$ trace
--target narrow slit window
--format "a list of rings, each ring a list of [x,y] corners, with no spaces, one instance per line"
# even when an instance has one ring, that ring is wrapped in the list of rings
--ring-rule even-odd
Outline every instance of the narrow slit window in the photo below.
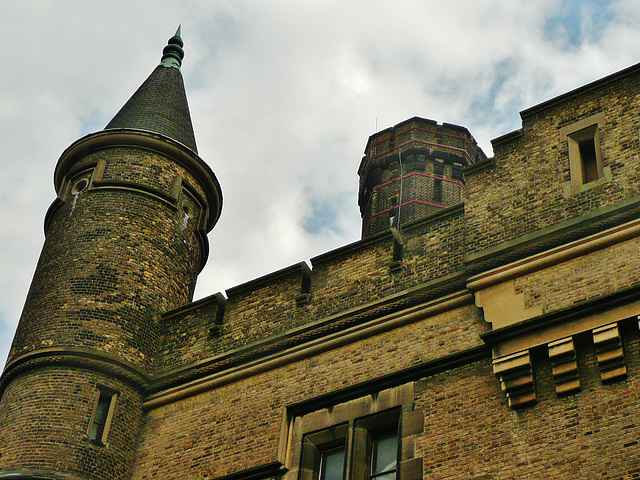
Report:
[[[600,142],[600,126],[602,119],[596,116],[579,122],[574,126],[563,127],[561,131],[561,139],[566,139],[568,148],[569,163],[570,171],[570,187],[575,190],[604,178],[604,170]],[[589,121],[595,121],[596,123],[589,125]],[[576,130],[571,130],[578,127],[583,127]]]
[[[436,160],[434,164],[434,175],[439,176],[444,176],[444,162],[440,160]]]
[[[87,434],[89,440],[100,445],[106,443],[107,438],[115,404],[116,394],[111,392],[104,391],[100,391],[94,407],[93,413]]]
[[[442,202],[443,195],[442,180],[440,179],[436,179],[434,180],[433,191],[433,200],[436,202]]]
[[[464,177],[463,176],[463,165],[459,163],[455,162],[454,162],[452,166],[452,179],[462,182]]]
[[[392,257],[394,262],[399,262],[402,260],[403,254],[403,245],[398,239],[394,238],[393,245],[393,257]]]

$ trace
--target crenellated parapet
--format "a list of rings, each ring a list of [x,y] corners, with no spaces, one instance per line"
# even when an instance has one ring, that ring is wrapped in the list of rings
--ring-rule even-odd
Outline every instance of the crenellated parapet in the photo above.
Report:
[[[410,224],[402,234],[391,230],[312,258],[310,267],[305,261],[226,290],[226,296],[219,293],[164,314],[162,318],[163,342],[156,364],[157,373],[203,361],[208,358],[294,332],[319,322],[327,322],[326,326],[313,335],[365,321],[383,311],[389,312],[464,289],[466,280],[463,263],[463,207],[457,206],[427,219]]]

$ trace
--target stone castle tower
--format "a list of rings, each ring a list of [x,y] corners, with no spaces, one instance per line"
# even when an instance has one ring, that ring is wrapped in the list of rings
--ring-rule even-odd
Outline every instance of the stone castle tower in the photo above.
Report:
[[[159,341],[158,320],[161,313],[191,301],[197,276],[208,256],[206,233],[212,229],[221,213],[221,189],[212,171],[198,155],[180,68],[184,46],[178,30],[163,51],[162,61],[103,131],[87,135],[70,146],[62,155],[54,172],[57,197],[45,219],[46,239],[2,379],[2,402],[0,406],[0,479],[10,472],[27,474],[28,478],[48,478],[55,472],[76,472],[68,478],[127,478],[130,474],[133,452],[141,420],[144,382]]]
[[[104,130],[79,139],[61,155],[54,177],[57,196],[45,219],[46,240],[6,366],[0,378],[0,480],[395,480],[632,479],[640,473],[640,63],[521,112],[522,128],[492,140],[494,157],[487,159],[465,128],[415,117],[370,137],[360,168],[359,203],[363,220],[361,240],[277,271],[194,302],[192,296],[197,274],[207,258],[207,236],[221,213],[221,190],[213,173],[198,155],[181,73],[182,43],[179,32],[169,40],[159,65]]]

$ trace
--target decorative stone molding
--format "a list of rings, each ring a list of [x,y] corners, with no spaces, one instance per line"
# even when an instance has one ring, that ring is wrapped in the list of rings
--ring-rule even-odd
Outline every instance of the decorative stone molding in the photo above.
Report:
[[[633,220],[542,252],[484,272],[468,279],[467,288],[474,293],[477,306],[483,308],[486,321],[492,324],[493,330],[514,325],[541,316],[543,312],[540,305],[525,305],[523,294],[515,289],[515,282],[534,273],[557,266],[587,255],[640,237],[640,219]],[[482,258],[499,254],[499,250],[490,250],[481,257],[477,254],[465,257],[466,263],[475,265]],[[638,314],[638,309],[625,309],[624,315],[618,316],[615,322]],[[600,222],[606,212],[604,211],[588,220]],[[604,321],[595,319],[591,322],[611,323],[613,320]],[[572,223],[566,223],[565,229],[573,228]],[[516,248],[518,244],[509,244],[509,248]],[[518,346],[516,352],[526,348]],[[629,202],[628,208],[636,203]],[[560,336],[567,337],[568,333]],[[556,235],[554,230],[551,234]],[[561,337],[556,336],[553,340]],[[542,341],[538,345],[546,342]]]
[[[597,359],[600,369],[601,379],[603,383],[613,382],[627,377],[627,370],[622,347],[622,343],[617,323],[612,323],[592,330],[593,338],[597,355]]]
[[[492,363],[494,373],[499,379],[502,389],[505,393],[511,408],[517,408],[536,403],[535,385],[534,381],[530,354],[529,350],[524,350],[513,354],[501,357],[495,358]]]
[[[475,293],[476,305],[483,308],[485,321],[491,323],[493,329],[504,327],[542,315],[542,308],[539,304],[529,307],[525,306],[525,295],[516,291],[515,284],[515,280],[512,279],[505,282],[493,285]]]
[[[580,390],[580,384],[576,354],[574,343],[572,337],[566,337],[549,343],[548,346],[549,357],[551,361],[552,371],[556,385],[556,393],[559,395],[567,395]]]

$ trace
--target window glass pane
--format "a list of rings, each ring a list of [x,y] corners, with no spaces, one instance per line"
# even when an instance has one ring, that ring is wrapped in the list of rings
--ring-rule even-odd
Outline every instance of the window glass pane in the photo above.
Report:
[[[94,421],[99,424],[104,424],[106,420],[107,415],[110,404],[110,397],[103,394],[101,394],[98,403],[96,410]]]
[[[342,480],[344,472],[345,450],[344,446],[322,452],[320,470],[320,480]]]
[[[101,393],[97,404],[90,431],[89,438],[96,441],[102,441],[102,438],[105,427],[109,409],[111,402],[111,396],[103,393]]]
[[[89,436],[90,439],[93,440],[97,440],[99,435],[100,425],[99,425],[94,422],[91,426],[91,430]]]
[[[398,442],[396,433],[393,432],[375,437],[373,441],[372,475],[377,475],[382,473],[396,470]]]

